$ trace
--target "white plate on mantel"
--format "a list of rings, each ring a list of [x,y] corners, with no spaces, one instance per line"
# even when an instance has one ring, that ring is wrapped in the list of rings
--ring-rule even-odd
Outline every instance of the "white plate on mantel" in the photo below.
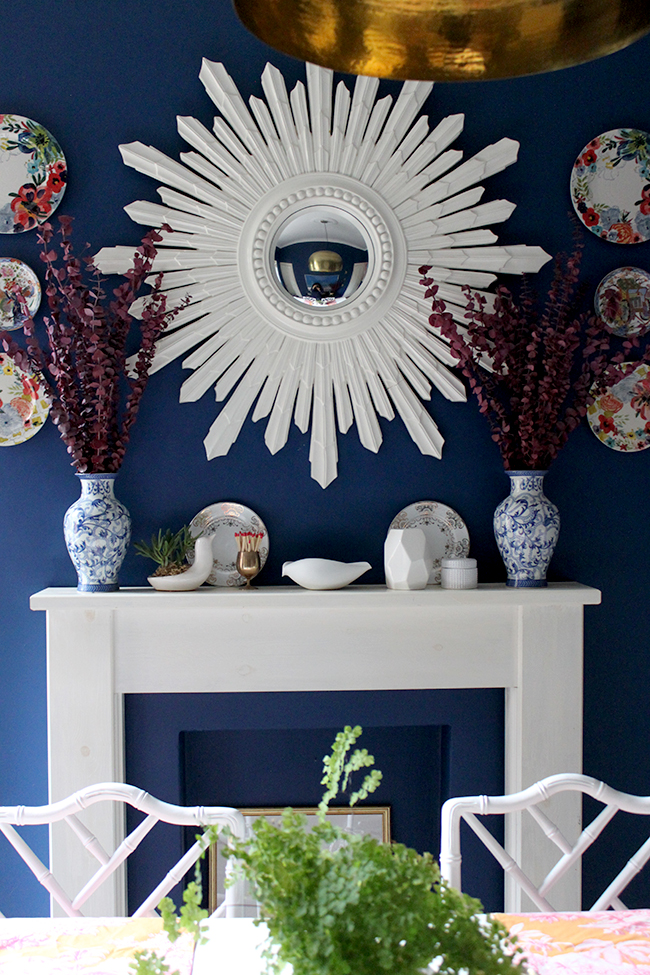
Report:
[[[441,562],[443,558],[463,558],[468,555],[470,545],[468,529],[463,520],[454,509],[440,502],[434,501],[419,501],[407,506],[399,512],[390,524],[389,529],[421,528],[427,540],[427,553],[433,560],[433,566],[427,584],[441,584]]]
[[[195,515],[190,524],[191,533],[194,538],[207,534],[212,537],[213,557],[214,562],[213,569],[206,581],[210,585],[221,587],[243,587],[247,580],[237,571],[236,564],[238,548],[234,532],[257,532],[263,535],[259,546],[260,569],[264,567],[269,553],[269,541],[267,529],[259,516],[245,505],[229,501],[212,503]]]

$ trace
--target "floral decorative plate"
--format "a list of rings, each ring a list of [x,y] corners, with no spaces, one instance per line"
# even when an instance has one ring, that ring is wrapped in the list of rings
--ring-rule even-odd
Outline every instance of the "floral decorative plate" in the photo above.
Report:
[[[594,304],[596,312],[610,331],[619,336],[640,335],[645,334],[650,326],[650,274],[645,270],[634,267],[622,267],[611,272],[602,279],[596,291]]]
[[[234,532],[263,532],[263,537],[259,548],[260,568],[264,568],[269,552],[268,531],[258,515],[246,506],[233,502],[226,502],[213,503],[202,510],[189,522],[192,536],[208,535],[213,537],[213,552],[214,566],[206,582],[214,586],[240,587],[246,585],[246,579],[237,572],[236,563],[238,549]]]
[[[602,239],[621,244],[640,243],[650,239],[650,133],[636,129],[614,129],[599,135],[585,146],[575,162],[571,175],[570,186],[573,205],[579,217],[586,227]]]
[[[587,416],[591,429],[601,442],[615,450],[627,452],[639,451],[650,447],[650,367],[646,364],[641,364],[628,375],[624,377],[626,363],[618,367],[623,378],[600,395],[588,409]]]
[[[0,446],[10,446],[20,444],[34,436],[41,428],[45,421],[49,412],[50,404],[45,395],[45,389],[38,376],[25,371],[18,366],[12,356],[0,353]]]
[[[26,264],[16,258],[0,258],[0,329],[13,330],[20,328],[24,323],[28,316],[33,316],[38,309],[41,299],[41,289],[39,281],[34,271]]]
[[[428,552],[433,559],[433,567],[427,584],[441,584],[441,562],[443,558],[462,558],[468,555],[470,546],[468,529],[456,511],[444,504],[434,501],[421,501],[412,504],[400,511],[390,524],[389,529],[410,528],[421,528],[426,536]]]
[[[66,161],[59,144],[42,125],[20,115],[0,114],[0,233],[9,234],[31,230],[49,218],[60,202],[65,190],[67,175]]]

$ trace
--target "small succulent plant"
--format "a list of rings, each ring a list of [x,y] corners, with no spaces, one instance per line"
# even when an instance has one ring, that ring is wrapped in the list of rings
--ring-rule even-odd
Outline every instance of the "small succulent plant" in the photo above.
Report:
[[[188,566],[186,556],[193,548],[195,541],[191,534],[189,526],[184,525],[174,534],[169,528],[163,533],[162,529],[152,536],[149,544],[143,541],[133,544],[137,553],[158,563],[158,567],[152,575],[162,576],[179,574],[187,570]]]

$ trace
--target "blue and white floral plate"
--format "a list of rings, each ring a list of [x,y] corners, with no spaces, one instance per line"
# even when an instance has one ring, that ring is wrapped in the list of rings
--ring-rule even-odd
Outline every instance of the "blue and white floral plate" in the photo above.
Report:
[[[209,505],[196,514],[190,523],[192,537],[207,535],[213,538],[213,569],[206,581],[210,585],[221,587],[238,587],[246,585],[246,579],[237,571],[236,564],[238,549],[235,532],[259,532],[263,533],[259,549],[260,569],[264,567],[269,553],[269,542],[267,529],[259,516],[249,508],[239,503],[225,501]]]
[[[390,524],[389,529],[421,528],[425,535],[427,544],[427,555],[433,559],[433,566],[427,584],[441,584],[441,563],[443,558],[463,558],[468,555],[470,544],[467,526],[455,510],[440,502],[434,501],[420,501],[407,506],[398,513]]]
[[[589,230],[604,240],[621,244],[634,244],[650,240],[650,133],[632,128],[610,130],[598,136],[585,146],[575,161],[570,180],[571,199],[579,218]]]
[[[26,117],[10,114],[0,114],[0,233],[7,234],[20,233],[33,229],[49,219],[64,195],[67,178],[67,168],[64,155],[58,143],[43,126]]]
[[[28,265],[16,258],[0,258],[0,328],[8,331],[18,329],[23,325],[27,318],[33,316],[39,308],[41,297],[41,289],[39,281],[35,273]]]

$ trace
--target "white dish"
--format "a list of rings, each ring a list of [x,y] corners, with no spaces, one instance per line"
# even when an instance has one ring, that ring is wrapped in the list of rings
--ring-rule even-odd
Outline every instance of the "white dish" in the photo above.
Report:
[[[213,567],[206,581],[210,586],[239,587],[246,585],[246,579],[237,572],[236,563],[238,549],[234,532],[261,532],[263,536],[259,546],[260,569],[264,567],[269,554],[269,542],[267,529],[259,516],[249,508],[239,503],[225,501],[211,504],[196,514],[189,525],[193,537],[204,535],[212,536]]]
[[[282,568],[282,575],[287,576],[303,588],[314,590],[331,590],[343,588],[354,581],[371,568],[369,562],[361,562],[345,563],[332,560],[316,558],[309,558],[300,560],[285,562]]]
[[[441,584],[441,563],[443,558],[463,558],[468,555],[470,545],[468,529],[456,511],[443,503],[434,501],[421,501],[412,504],[401,510],[391,523],[388,529],[420,528],[424,531],[427,541],[427,555],[433,560],[433,565],[427,584]]]
[[[628,266],[615,269],[602,279],[596,291],[595,300],[595,310],[606,326],[613,334],[623,337],[630,335],[644,335],[650,327],[650,274],[642,269]]]

